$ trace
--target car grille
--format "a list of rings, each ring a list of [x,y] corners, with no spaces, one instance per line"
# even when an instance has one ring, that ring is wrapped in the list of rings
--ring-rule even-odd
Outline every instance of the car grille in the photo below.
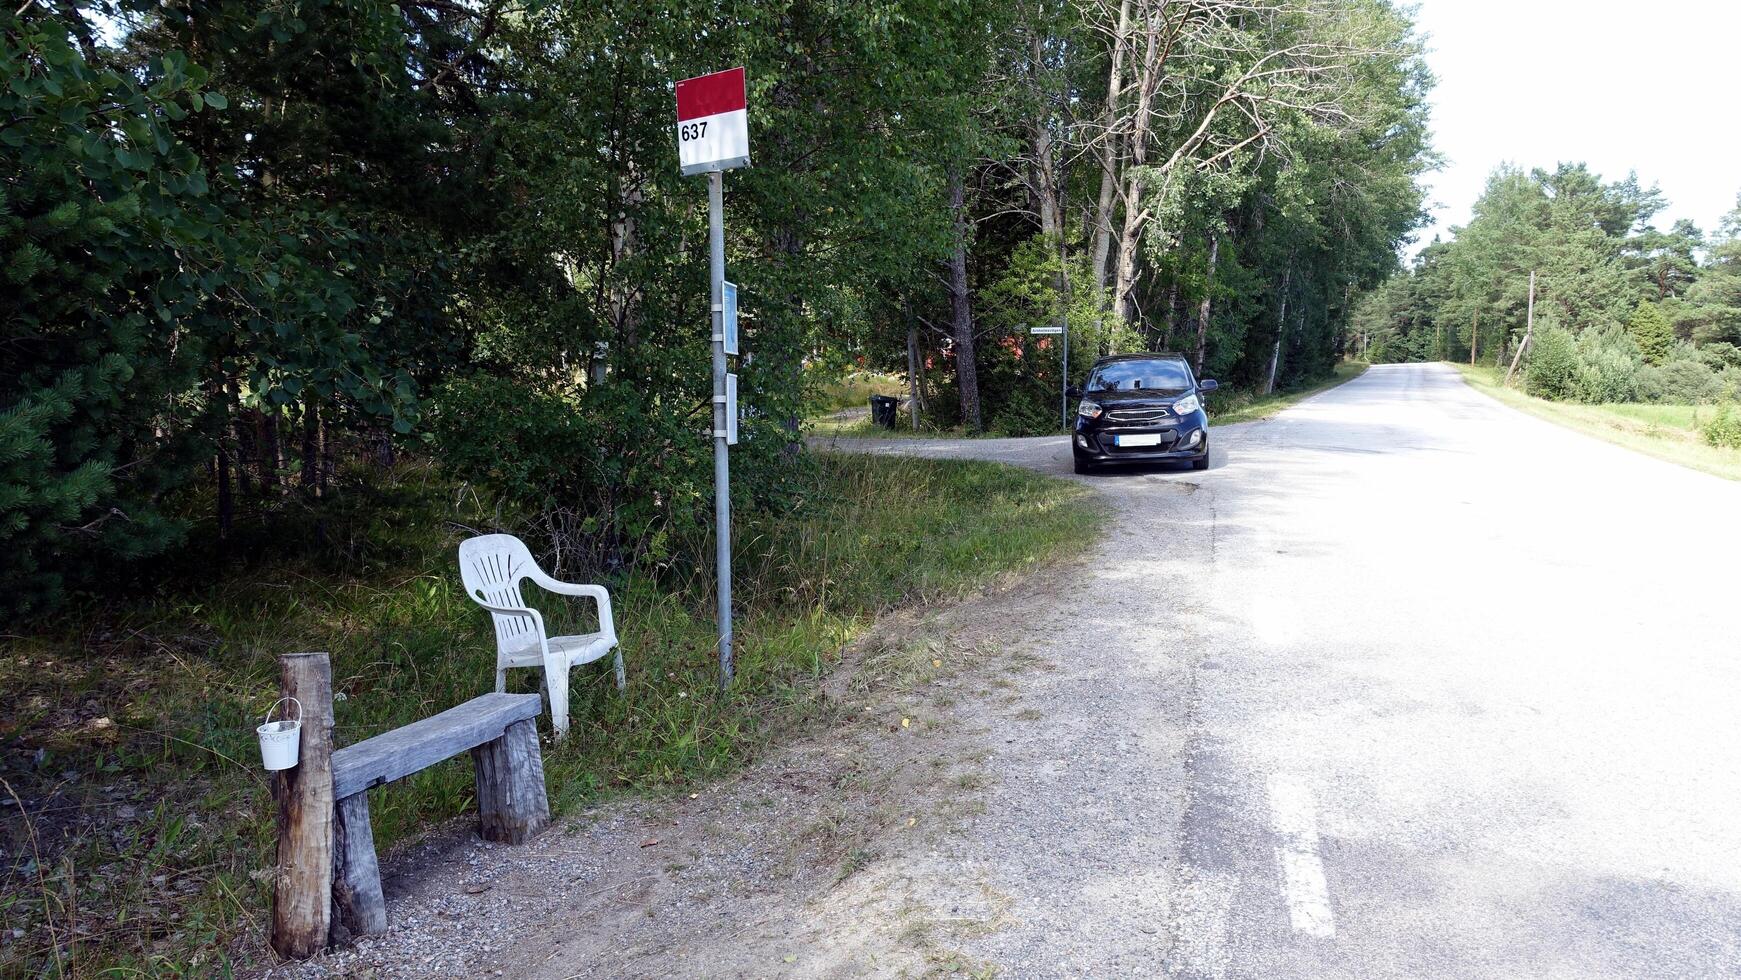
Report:
[[[1169,418],[1170,412],[1164,408],[1128,408],[1124,409],[1111,409],[1106,412],[1107,422],[1129,425],[1153,425],[1162,423]]]

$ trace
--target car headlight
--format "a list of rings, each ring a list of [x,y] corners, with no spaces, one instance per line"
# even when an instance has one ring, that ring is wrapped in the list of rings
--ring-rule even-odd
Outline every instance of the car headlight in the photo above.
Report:
[[[1102,406],[1098,403],[1090,400],[1085,399],[1080,402],[1078,411],[1079,415],[1086,418],[1093,419],[1098,418],[1103,412]]]
[[[1173,404],[1173,411],[1180,416],[1189,415],[1199,410],[1201,406],[1200,399],[1193,394],[1180,399]]]

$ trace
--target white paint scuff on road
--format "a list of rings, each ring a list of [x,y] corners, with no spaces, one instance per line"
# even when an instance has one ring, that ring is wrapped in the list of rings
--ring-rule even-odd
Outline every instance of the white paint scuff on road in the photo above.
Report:
[[[1283,890],[1293,928],[1300,933],[1326,938],[1334,937],[1335,929],[1324,868],[1318,852],[1318,837],[1314,805],[1310,792],[1303,783],[1289,776],[1277,775],[1269,779],[1269,796],[1273,829],[1277,837],[1276,851],[1283,876]]]

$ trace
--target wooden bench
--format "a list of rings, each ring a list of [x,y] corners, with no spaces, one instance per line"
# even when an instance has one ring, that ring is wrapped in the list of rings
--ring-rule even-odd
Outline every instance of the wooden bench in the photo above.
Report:
[[[368,806],[368,790],[403,778],[469,750],[473,756],[479,812],[479,833],[485,840],[517,844],[532,838],[549,823],[549,811],[535,720],[543,708],[538,694],[489,693],[430,717],[338,750],[331,750],[330,664],[324,654],[301,654],[283,658],[284,689],[300,701],[305,711],[300,764],[273,782],[280,804],[279,883],[275,900],[273,946],[283,955],[305,957],[328,945],[342,945],[357,936],[384,933],[388,924]],[[330,896],[317,894],[329,883]]]

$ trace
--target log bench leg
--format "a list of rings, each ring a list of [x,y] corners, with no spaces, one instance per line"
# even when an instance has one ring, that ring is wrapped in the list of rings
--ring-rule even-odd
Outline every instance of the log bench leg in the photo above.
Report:
[[[543,829],[550,820],[541,755],[534,720],[526,719],[510,724],[501,737],[472,749],[479,809],[479,833],[485,840],[515,844],[524,843]]]
[[[341,946],[359,936],[385,933],[388,928],[387,914],[374,842],[366,792],[360,792],[337,802],[335,815],[332,938],[332,945]]]

